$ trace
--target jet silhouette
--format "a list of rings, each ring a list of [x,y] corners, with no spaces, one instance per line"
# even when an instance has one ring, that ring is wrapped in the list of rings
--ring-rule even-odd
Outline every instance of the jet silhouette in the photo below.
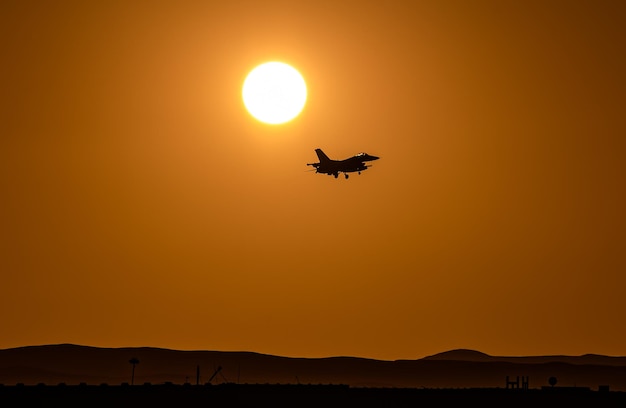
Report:
[[[349,158],[342,160],[332,160],[318,147],[315,151],[319,159],[319,163],[307,163],[307,166],[311,166],[315,167],[317,173],[332,175],[337,178],[340,172],[344,174],[347,180],[350,172],[356,172],[359,174],[371,166],[364,163],[370,161],[378,160],[379,157],[370,155],[366,153],[359,153]]]

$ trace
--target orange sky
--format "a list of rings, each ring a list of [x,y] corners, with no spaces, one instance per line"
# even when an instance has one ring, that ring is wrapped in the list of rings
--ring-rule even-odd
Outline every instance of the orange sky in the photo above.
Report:
[[[454,348],[471,348],[495,355],[584,354],[626,355],[625,297],[626,275],[626,54],[624,1],[465,1],[409,2],[349,1],[161,1],[3,1],[0,5],[0,102],[0,322],[0,348],[49,343],[72,343],[105,347],[150,346],[180,349],[243,350],[304,357],[345,355],[387,359],[413,359]],[[309,99],[301,115],[290,124],[273,127],[256,122],[245,110],[240,95],[244,77],[255,65],[272,59],[287,62],[299,69],[308,83]],[[334,159],[364,151],[381,157],[372,168],[347,180],[308,172],[318,146]]]

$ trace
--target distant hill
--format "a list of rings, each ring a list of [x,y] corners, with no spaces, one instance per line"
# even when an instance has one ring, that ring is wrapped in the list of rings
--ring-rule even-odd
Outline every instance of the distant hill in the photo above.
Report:
[[[40,383],[55,385],[59,383],[74,384],[119,384],[131,381],[132,367],[128,360],[135,356],[140,362],[135,369],[135,384],[171,382],[175,384],[192,383],[206,383],[214,373],[213,384],[226,382],[256,384],[344,384],[356,387],[462,388],[479,387],[506,387],[506,377],[529,376],[529,388],[538,388],[548,385],[548,377],[557,376],[559,386],[573,386],[597,389],[599,385],[609,385],[611,390],[626,391],[626,358],[593,355],[573,356],[500,357],[469,350],[454,350],[415,360],[388,361],[351,357],[307,358],[292,358],[248,352],[186,351],[147,347],[135,348],[101,348],[67,344],[32,346],[0,350],[0,383],[7,385]]]
[[[585,365],[626,366],[626,357],[618,357],[589,354],[578,356],[551,355],[545,356],[528,356],[514,357],[492,356],[486,354],[478,351],[463,349],[457,349],[444,352],[423,358],[425,360],[467,361],[482,362],[508,362],[522,364],[564,363],[572,364]]]
[[[464,349],[456,349],[429,356],[422,359],[427,360],[436,360],[459,361],[473,361],[480,362],[493,361],[493,357],[481,352],[472,350]]]

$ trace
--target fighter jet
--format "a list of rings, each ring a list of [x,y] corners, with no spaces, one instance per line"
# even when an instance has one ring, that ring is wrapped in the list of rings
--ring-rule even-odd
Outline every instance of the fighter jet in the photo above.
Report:
[[[346,179],[349,179],[349,172],[356,172],[359,174],[371,166],[364,163],[370,161],[378,160],[379,157],[370,155],[366,153],[359,153],[349,158],[342,160],[332,160],[318,147],[315,151],[319,159],[319,163],[307,163],[307,166],[311,166],[315,168],[317,173],[332,175],[336,178],[338,177],[339,173],[344,173]]]

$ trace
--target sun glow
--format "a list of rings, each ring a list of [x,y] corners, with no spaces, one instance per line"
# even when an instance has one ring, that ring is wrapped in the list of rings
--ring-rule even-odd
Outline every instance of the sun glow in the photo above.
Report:
[[[298,71],[289,65],[279,62],[268,62],[258,66],[251,71],[246,78],[243,85],[242,94],[244,104],[249,113],[259,121],[269,124],[279,124],[287,122],[296,117],[303,110],[307,97],[307,89],[305,81]]]

